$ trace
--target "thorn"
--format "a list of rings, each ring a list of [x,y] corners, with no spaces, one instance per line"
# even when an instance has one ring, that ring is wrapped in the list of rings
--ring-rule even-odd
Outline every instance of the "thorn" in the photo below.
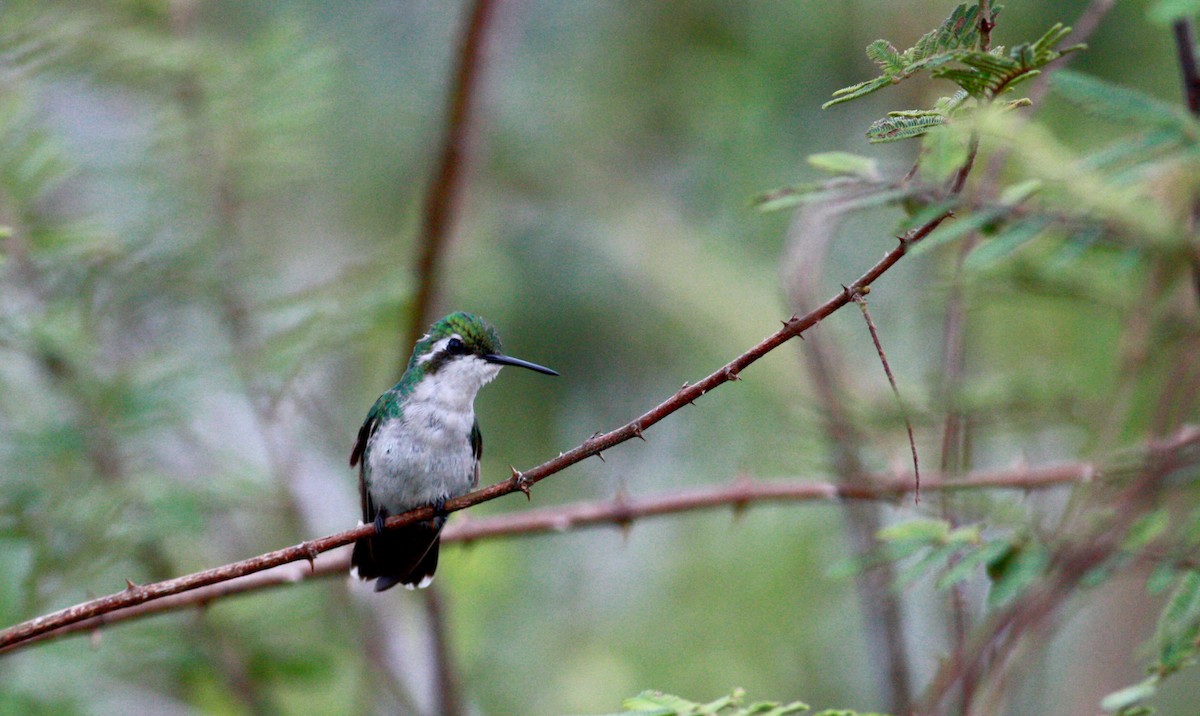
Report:
[[[633,519],[623,519],[617,523],[618,529],[621,531],[623,542],[628,543],[633,527]]]
[[[597,451],[596,455],[601,461],[606,463],[606,461],[603,455],[602,451]]]
[[[737,381],[741,379],[737,371],[731,367],[727,366],[724,370],[724,375],[727,380],[732,381]]]
[[[525,494],[527,501],[531,501],[530,483],[523,473],[519,471],[514,467],[510,465],[510,469],[512,474],[511,478],[516,488]]]
[[[681,394],[690,387],[690,383],[686,380],[681,387],[678,394]],[[689,399],[687,402],[688,405],[695,405],[694,399]]]
[[[133,590],[137,588],[137,585],[130,580],[131,579],[126,578],[125,581],[127,586],[126,589],[129,590]]]
[[[644,442],[646,441],[643,435],[643,430],[640,422],[636,422],[632,424],[634,436],[640,439]]]
[[[310,542],[305,542],[303,545],[307,560],[310,566],[310,572],[315,574],[315,560],[320,553],[318,549]]]
[[[613,523],[621,530],[623,539],[627,541],[631,532],[634,520],[627,499],[627,493],[622,485],[613,498],[614,510]]]
[[[732,509],[733,519],[735,523],[740,521],[746,510],[749,504],[748,498],[743,494],[732,501]],[[740,492],[748,489],[751,485],[751,480],[748,474],[743,471],[739,471],[735,476],[733,482],[734,487]]]

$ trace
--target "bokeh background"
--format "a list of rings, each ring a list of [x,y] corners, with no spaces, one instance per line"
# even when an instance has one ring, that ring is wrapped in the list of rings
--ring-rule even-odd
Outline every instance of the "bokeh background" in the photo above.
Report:
[[[466,8],[461,2],[9,1],[0,6],[0,223],[12,227],[0,259],[0,619],[6,625],[122,587],[215,566],[355,525],[358,515],[356,476],[346,462],[362,417],[407,359],[417,220],[445,124],[447,91]],[[789,253],[790,214],[757,212],[752,199],[766,189],[819,177],[804,156],[838,149],[868,154],[897,176],[914,160],[916,143],[868,147],[864,130],[888,109],[927,106],[947,88],[918,80],[853,104],[820,110],[832,91],[875,74],[862,49],[879,36],[905,47],[949,13],[952,2],[530,2],[502,2],[492,20],[461,204],[438,280],[437,311],[472,310],[496,324],[509,353],[559,369],[557,380],[509,370],[476,401],[486,445],[482,481],[495,482],[628,420],[750,347],[798,309],[787,285],[802,267],[816,297],[830,296],[893,246],[898,209],[873,209],[846,220],[823,251]],[[752,507],[646,520],[630,526],[446,547],[436,583],[447,642],[467,713],[536,715],[615,712],[622,698],[653,687],[705,700],[744,686],[752,696],[866,710],[887,708],[860,600],[844,564],[855,552],[841,507],[829,505]],[[430,611],[425,596],[397,591],[375,596],[344,579],[328,577],[43,644],[0,658],[0,711],[7,713],[437,713]],[[1116,427],[1097,418],[1120,377],[1121,317],[1136,297],[1115,261],[1091,273],[1099,295],[1047,296],[996,280],[970,295],[968,381],[993,400],[973,451],[974,467],[1085,458],[1144,436],[1150,418],[1133,411]],[[645,435],[537,485],[533,507],[727,482],[737,477],[833,479],[832,457],[800,346],[788,345]],[[1158,605],[1136,584],[1111,584],[1080,607],[1036,659],[1013,704],[1057,704],[1056,713],[1095,713],[1098,696],[1140,678],[1136,644],[1150,634]],[[901,263],[874,287],[871,306],[929,465],[936,465],[941,434],[940,347],[953,252],[934,251]],[[906,470],[905,430],[857,309],[822,322],[813,335],[832,348],[870,469]],[[1147,2],[1123,2],[1111,12],[1072,67],[1180,103],[1179,79],[1167,27],[1147,21]],[[946,596],[921,581],[901,593],[914,688],[923,684],[947,649]],[[1033,39],[1055,21],[1073,22],[1086,3],[1011,1],[995,42]],[[1118,133],[1049,95],[1036,116],[1067,147],[1088,147]],[[1054,512],[1066,493],[972,499],[967,512],[1024,519]],[[938,512],[937,500],[883,506],[884,522]],[[528,508],[518,495],[480,506],[454,520]],[[1197,687],[1183,679],[1165,697],[1193,704]]]

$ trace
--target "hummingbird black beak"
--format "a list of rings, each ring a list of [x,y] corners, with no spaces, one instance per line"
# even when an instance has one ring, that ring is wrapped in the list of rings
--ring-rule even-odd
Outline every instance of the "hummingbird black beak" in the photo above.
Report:
[[[507,365],[525,368],[544,374],[558,376],[559,373],[549,368],[516,358],[501,354],[488,354],[483,356],[484,360],[490,363],[501,365]]]

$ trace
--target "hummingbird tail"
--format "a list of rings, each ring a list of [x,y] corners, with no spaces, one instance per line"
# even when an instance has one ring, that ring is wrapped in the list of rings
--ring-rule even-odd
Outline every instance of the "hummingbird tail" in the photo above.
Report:
[[[417,523],[358,540],[354,546],[350,563],[362,580],[376,580],[375,591],[383,591],[401,583],[408,589],[424,588],[431,582],[437,565],[440,542],[440,530],[428,523]]]

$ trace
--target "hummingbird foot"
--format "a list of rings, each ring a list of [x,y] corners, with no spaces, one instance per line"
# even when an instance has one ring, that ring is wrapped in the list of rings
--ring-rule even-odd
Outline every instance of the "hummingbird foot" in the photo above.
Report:
[[[447,496],[442,496],[435,500],[432,504],[434,515],[433,521],[435,529],[440,531],[444,525],[447,519],[449,513],[445,509],[445,504],[447,500]]]
[[[386,509],[381,507],[377,512],[373,524],[377,535],[382,535],[385,531],[385,523],[388,516]]]

